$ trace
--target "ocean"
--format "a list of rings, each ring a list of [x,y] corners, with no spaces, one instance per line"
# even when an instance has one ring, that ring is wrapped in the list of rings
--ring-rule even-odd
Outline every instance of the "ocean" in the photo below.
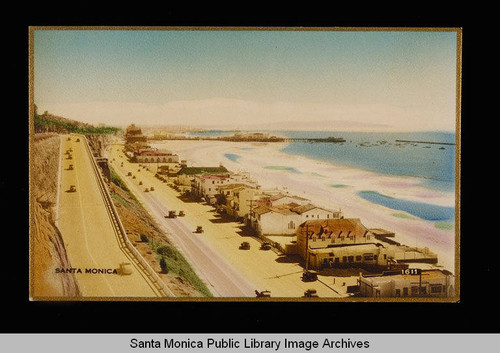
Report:
[[[346,140],[342,143],[314,143],[302,141],[291,142],[282,149],[283,153],[300,156],[329,163],[365,170],[386,175],[415,177],[420,179],[422,185],[436,191],[448,193],[455,191],[455,155],[456,151],[455,140],[455,133],[439,132],[404,132],[390,133],[354,132],[296,131],[272,131],[268,133],[291,138],[315,138],[340,137]],[[371,190],[366,190],[357,194],[368,201],[386,206],[395,210],[401,210],[423,219],[434,221],[452,221],[454,217],[454,208],[411,202],[386,196]],[[192,134],[204,136],[214,136],[233,135],[235,131],[215,130]],[[401,142],[396,140],[413,141],[419,142]],[[234,159],[235,155],[226,157]]]

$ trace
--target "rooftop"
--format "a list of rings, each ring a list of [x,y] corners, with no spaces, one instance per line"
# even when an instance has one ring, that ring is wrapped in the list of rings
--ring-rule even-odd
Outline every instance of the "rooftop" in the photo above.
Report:
[[[357,237],[361,237],[365,235],[368,230],[361,222],[359,218],[342,218],[338,219],[330,219],[310,220],[306,221],[299,226],[298,230],[302,232],[306,228],[310,236],[315,235],[319,236],[325,233],[329,235],[333,235],[337,236],[350,234]]]

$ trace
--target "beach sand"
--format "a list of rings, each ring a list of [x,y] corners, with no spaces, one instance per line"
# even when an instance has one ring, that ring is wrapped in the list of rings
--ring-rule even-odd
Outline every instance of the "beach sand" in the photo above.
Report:
[[[387,196],[401,199],[451,207],[455,207],[455,194],[440,192],[421,185],[421,180],[417,178],[390,176],[315,160],[299,156],[290,155],[280,151],[287,143],[262,143],[242,142],[173,140],[152,143],[152,147],[166,149],[178,154],[181,160],[187,160],[188,166],[215,166],[222,164],[232,172],[244,171],[249,173],[264,189],[277,188],[285,192],[310,199],[313,204],[336,210],[341,209],[345,218],[359,218],[367,228],[382,228],[396,233],[394,240],[409,246],[427,247],[438,255],[439,265],[453,272],[455,268],[455,226],[441,227],[435,222],[423,220],[402,211],[395,210],[369,202],[357,195],[359,191],[375,191]]]

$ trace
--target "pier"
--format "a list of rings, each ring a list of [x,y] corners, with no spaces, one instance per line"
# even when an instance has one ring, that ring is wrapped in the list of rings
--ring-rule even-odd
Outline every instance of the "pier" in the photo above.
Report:
[[[219,141],[242,142],[298,142],[321,143],[343,143],[347,141],[342,138],[333,137],[323,138],[293,138],[272,136],[268,137],[242,136],[221,136],[217,137],[201,136],[167,136],[163,137],[158,137],[148,138],[151,140],[206,140]]]
[[[442,142],[438,142],[422,141],[404,140],[397,139],[396,142],[412,143],[429,144],[447,145],[455,145],[455,143]]]

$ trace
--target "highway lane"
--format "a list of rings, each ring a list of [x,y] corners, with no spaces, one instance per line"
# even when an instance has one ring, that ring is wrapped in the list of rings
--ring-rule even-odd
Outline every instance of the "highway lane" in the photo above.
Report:
[[[118,167],[118,163],[112,163],[112,166],[135,196],[142,202],[144,206],[169,233],[169,238],[175,246],[177,246],[193,267],[196,272],[207,285],[214,296],[227,297],[246,297],[255,296],[255,292],[256,287],[239,274],[232,266],[205,241],[197,236],[193,231],[192,227],[186,224],[180,219],[165,219],[164,216],[167,212],[167,207],[154,196],[153,193],[144,193],[144,186],[140,186],[132,181],[126,174],[125,168]]]
[[[144,273],[137,266],[131,258],[121,250],[116,231],[113,225],[103,199],[93,167],[82,136],[72,136],[68,142],[66,135],[63,137],[62,146],[58,210],[57,224],[62,235],[68,256],[73,267],[83,297],[156,297],[160,294]],[[120,275],[112,272],[124,261],[132,264],[133,270],[131,275]],[[76,187],[76,192],[69,192],[71,184]],[[74,169],[68,169],[71,163]],[[69,154],[65,153],[71,149]],[[78,137],[80,141],[76,142]]]
[[[188,258],[205,280],[211,287],[213,294],[223,297],[244,297],[255,296],[255,285],[251,283],[242,276],[203,239],[193,232],[192,228],[183,223],[181,219],[177,218],[173,219],[166,219],[161,215],[166,215],[168,212],[167,208],[151,193],[145,193],[144,197],[151,206],[158,218],[166,228],[170,230],[170,239]]]

